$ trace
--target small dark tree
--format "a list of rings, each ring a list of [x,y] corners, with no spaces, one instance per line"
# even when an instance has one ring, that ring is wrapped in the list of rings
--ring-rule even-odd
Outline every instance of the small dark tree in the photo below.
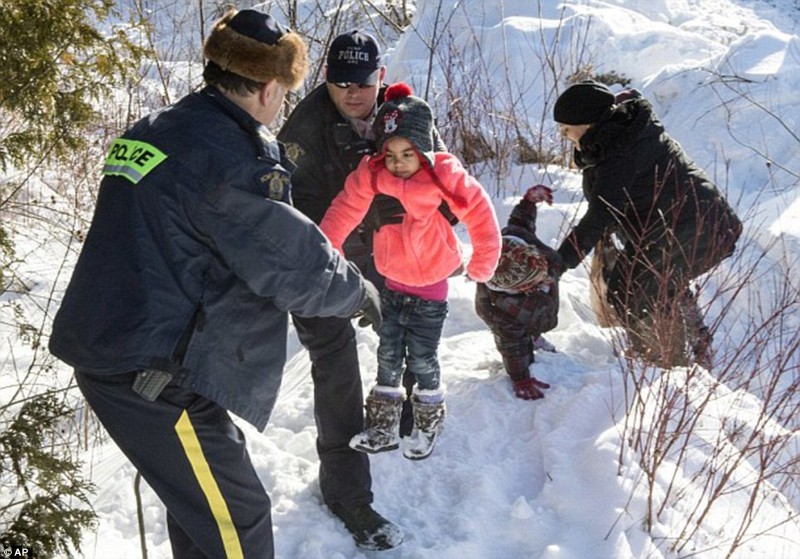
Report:
[[[4,0],[0,9],[0,85],[0,115],[3,123],[0,129],[0,169],[6,170],[8,163],[18,164],[50,155],[61,155],[85,142],[85,129],[98,117],[91,103],[120,82],[137,67],[142,51],[131,42],[125,32],[128,26],[120,26],[117,31],[102,32],[99,27],[112,16],[113,0]]]
[[[127,32],[133,25],[120,25],[114,30],[101,31],[102,26],[112,17],[113,0],[4,0],[0,5],[0,91],[0,172],[8,171],[10,165],[37,167],[50,158],[63,157],[84,146],[87,140],[86,129],[99,119],[94,104],[115,86],[136,74],[140,58],[146,52],[129,40]],[[5,212],[13,199],[25,188],[25,181],[4,180],[0,175],[0,213]],[[7,263],[14,257],[10,231],[0,225],[0,281]]]
[[[5,548],[12,546],[29,546],[36,557],[71,556],[71,548],[79,549],[82,530],[93,526],[96,516],[89,506],[87,495],[93,487],[79,475],[79,464],[72,459],[68,448],[59,444],[55,436],[60,422],[72,412],[54,393],[50,392],[35,397],[21,406],[13,419],[0,436],[0,477],[5,488],[17,486],[11,501],[0,506],[0,544]],[[9,410],[3,408],[3,416]]]
[[[72,412],[62,396],[41,389],[51,383],[35,383],[35,377],[51,370],[36,363],[42,328],[30,325],[17,298],[29,296],[25,287],[14,281],[16,216],[29,215],[38,195],[32,193],[30,177],[56,160],[74,163],[93,137],[92,127],[101,120],[97,110],[113,88],[130,83],[130,76],[138,80],[139,61],[145,52],[129,39],[135,36],[133,24],[112,25],[111,20],[121,21],[113,12],[114,0],[1,0],[0,11],[0,189],[0,295],[13,291],[11,301],[0,301],[11,309],[22,340],[29,335],[36,358],[28,365],[16,391],[3,377],[4,394],[12,394],[0,404],[0,495],[0,546],[23,545],[31,547],[37,557],[69,556],[79,545],[82,531],[93,524],[95,516],[87,503],[91,485],[82,478],[79,465],[72,457],[68,443],[58,440],[59,428]],[[81,172],[75,167],[72,172],[79,177]]]

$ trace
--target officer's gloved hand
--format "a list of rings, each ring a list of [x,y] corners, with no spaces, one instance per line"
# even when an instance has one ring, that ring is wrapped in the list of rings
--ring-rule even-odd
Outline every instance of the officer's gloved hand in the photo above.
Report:
[[[366,279],[363,279],[364,287],[364,296],[360,308],[354,317],[360,317],[358,324],[361,327],[372,326],[373,331],[377,331],[381,325],[382,319],[380,301],[380,293],[373,283]]]
[[[373,199],[377,208],[380,224],[385,225],[401,223],[406,213],[406,211],[399,199],[385,194],[380,194]]]
[[[438,210],[447,220],[451,226],[456,226],[459,222],[459,220],[451,210],[447,202],[443,200],[439,206]]]
[[[406,212],[400,201],[396,198],[385,194],[378,194],[374,198],[369,210],[362,223],[368,230],[379,231],[382,226],[401,223]]]

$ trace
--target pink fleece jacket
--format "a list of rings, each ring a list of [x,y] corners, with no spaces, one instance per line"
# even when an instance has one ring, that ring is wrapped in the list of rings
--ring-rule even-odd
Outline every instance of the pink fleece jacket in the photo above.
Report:
[[[394,176],[386,169],[382,155],[363,158],[359,165],[347,178],[342,192],[335,199],[319,226],[341,253],[344,240],[363,219],[375,195],[382,193],[398,198],[407,212],[400,224],[382,226],[374,236],[374,254],[376,269],[386,277],[410,286],[430,285],[451,276],[462,264],[462,248],[451,226],[437,208],[444,199],[454,214],[466,227],[474,250],[466,269],[467,275],[476,282],[484,282],[492,277],[499,258],[501,247],[500,228],[490,199],[480,184],[468,174],[456,157],[448,153],[436,152],[433,170],[439,182],[434,180],[428,168],[422,168],[408,179]],[[372,173],[377,173],[377,180],[373,180]]]

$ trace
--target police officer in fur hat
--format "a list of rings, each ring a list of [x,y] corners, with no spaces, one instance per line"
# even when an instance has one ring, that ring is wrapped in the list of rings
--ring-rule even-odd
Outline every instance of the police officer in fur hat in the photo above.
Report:
[[[260,429],[264,429],[276,399],[286,355],[288,311],[304,316],[350,317],[360,311],[368,323],[380,324],[377,290],[334,250],[313,222],[289,205],[291,165],[267,127],[278,113],[287,91],[300,85],[307,71],[307,50],[300,37],[266,14],[255,10],[230,11],[217,21],[204,47],[206,87],[139,121],[109,148],[92,225],[54,323],[49,350],[74,368],[78,386],[107,431],[165,504],[174,558],[274,557],[270,501],[250,460],[243,434],[228,414],[229,410]]]

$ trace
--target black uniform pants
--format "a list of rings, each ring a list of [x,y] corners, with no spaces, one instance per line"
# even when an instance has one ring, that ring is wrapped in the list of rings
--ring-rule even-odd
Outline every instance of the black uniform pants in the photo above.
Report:
[[[320,463],[319,482],[324,502],[328,505],[340,504],[347,508],[372,502],[370,466],[368,456],[349,447],[349,440],[364,429],[363,395],[354,329],[349,318],[319,317],[305,318],[293,316],[294,324],[301,344],[308,350],[312,364],[311,372],[314,385],[314,412],[318,436],[317,447]]]
[[[174,557],[178,559],[274,558],[274,551],[269,498],[251,463],[242,431],[231,421],[226,409],[171,382],[154,402],[147,401],[131,389],[135,373],[96,376],[75,371],[78,385],[90,405],[112,438],[163,502],[167,510],[167,523]]]
[[[314,412],[318,436],[317,449],[320,460],[319,482],[323,500],[327,506],[339,504],[346,508],[373,503],[372,483],[368,455],[349,448],[349,441],[364,428],[364,401],[354,328],[349,318],[327,317],[300,317],[292,315],[299,341],[308,350],[312,366],[311,373],[314,386]],[[363,243],[357,230],[349,236],[344,245],[345,254],[380,291],[385,281],[376,270],[371,254],[371,247]],[[414,423],[409,399],[404,404],[404,433],[409,434]],[[403,379],[409,395],[414,382],[414,375],[406,370]]]

